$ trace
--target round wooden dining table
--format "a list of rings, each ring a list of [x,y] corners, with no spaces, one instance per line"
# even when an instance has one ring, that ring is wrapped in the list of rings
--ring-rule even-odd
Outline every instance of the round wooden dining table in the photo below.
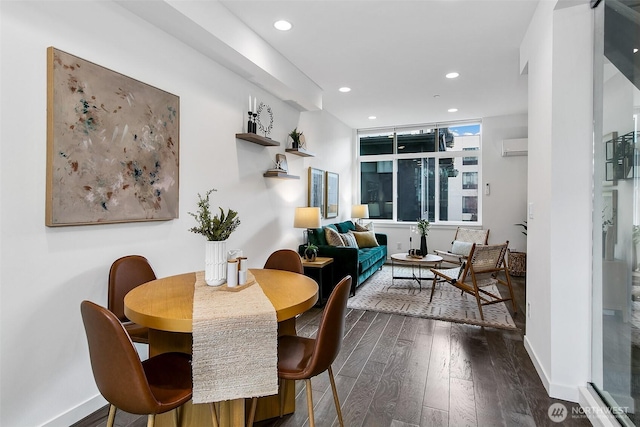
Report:
[[[124,297],[124,313],[131,321],[149,328],[149,356],[171,351],[192,352],[192,328],[193,300],[196,278],[196,273],[192,272],[158,279],[144,284],[132,290]],[[313,307],[318,297],[318,284],[312,279],[300,274],[280,270],[264,269],[249,269],[275,309],[278,323],[278,335],[295,335],[295,317]],[[221,426],[245,426],[245,399],[237,399],[219,403],[218,414]],[[181,426],[212,427],[209,405],[189,403],[183,407],[181,414]],[[276,395],[259,398],[255,419],[257,421],[278,416],[280,408],[279,397]],[[285,404],[285,413],[292,413],[295,409],[295,387],[286,387]],[[173,425],[173,418],[168,414],[163,414],[156,417],[156,426]]]

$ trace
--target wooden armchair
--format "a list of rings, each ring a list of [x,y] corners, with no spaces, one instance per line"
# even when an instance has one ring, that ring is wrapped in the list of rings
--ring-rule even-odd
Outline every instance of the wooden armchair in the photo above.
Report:
[[[479,229],[471,229],[458,227],[455,234],[451,249],[447,251],[435,250],[435,253],[443,258],[443,262],[446,263],[456,265],[461,265],[467,258],[473,244],[483,245],[487,245],[488,243],[489,230]]]
[[[513,290],[507,266],[505,260],[508,246],[508,242],[497,245],[481,245],[473,244],[467,260],[459,267],[447,269],[430,269],[434,276],[430,300],[432,300],[435,288],[436,282],[448,283],[464,292],[475,296],[481,318],[484,321],[482,306],[512,300],[513,313],[517,312]],[[481,288],[492,284],[500,284],[508,287],[510,298],[504,298]],[[504,279],[500,278],[501,271],[504,275]]]

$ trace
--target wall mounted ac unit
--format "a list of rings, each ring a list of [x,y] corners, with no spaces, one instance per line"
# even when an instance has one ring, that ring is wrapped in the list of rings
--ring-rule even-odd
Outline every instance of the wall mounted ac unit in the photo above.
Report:
[[[502,141],[502,157],[513,156],[526,156],[528,152],[528,138],[522,138],[518,139],[506,139]]]

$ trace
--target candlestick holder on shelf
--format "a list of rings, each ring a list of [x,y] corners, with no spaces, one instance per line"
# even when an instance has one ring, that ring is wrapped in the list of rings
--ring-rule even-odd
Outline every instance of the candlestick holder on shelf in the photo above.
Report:
[[[258,114],[257,113],[253,113],[252,133],[257,134],[257,124],[256,119]]]
[[[247,129],[247,133],[255,133],[254,130],[254,125],[252,121],[252,111],[248,111],[248,116]]]

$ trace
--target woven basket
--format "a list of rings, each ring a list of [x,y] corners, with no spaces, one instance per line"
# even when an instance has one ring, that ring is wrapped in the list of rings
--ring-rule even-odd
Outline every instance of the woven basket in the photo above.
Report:
[[[526,252],[509,251],[508,260],[508,268],[510,276],[521,277],[526,276]]]

